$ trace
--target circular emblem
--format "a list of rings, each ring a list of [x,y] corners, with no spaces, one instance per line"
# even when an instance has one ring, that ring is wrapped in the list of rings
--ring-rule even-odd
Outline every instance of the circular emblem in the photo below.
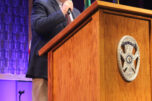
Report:
[[[125,36],[121,39],[119,43],[117,52],[118,58],[119,69],[121,73],[121,74],[126,81],[133,81],[136,77],[138,73],[140,64],[140,54],[138,45],[136,41],[133,37],[127,35]]]

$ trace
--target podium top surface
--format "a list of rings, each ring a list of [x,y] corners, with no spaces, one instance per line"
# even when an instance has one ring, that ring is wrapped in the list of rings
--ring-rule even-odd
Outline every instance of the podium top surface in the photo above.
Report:
[[[152,16],[152,10],[150,10],[139,8],[129,6],[113,3],[102,1],[95,1],[92,5],[85,10],[70,24],[63,29],[65,30],[63,30],[59,33],[52,39],[39,50],[39,54],[40,56],[47,52],[60,42],[64,37],[65,39],[65,36],[75,28],[81,24],[84,20],[86,20],[87,17],[91,16],[94,12],[98,10],[98,8],[103,9],[111,10],[119,12],[125,12],[129,14],[135,14],[140,16],[147,17],[151,18]]]

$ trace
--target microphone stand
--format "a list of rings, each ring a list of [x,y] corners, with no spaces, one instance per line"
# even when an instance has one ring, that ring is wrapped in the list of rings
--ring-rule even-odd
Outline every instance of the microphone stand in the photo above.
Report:
[[[24,90],[22,91],[17,92],[19,93],[19,101],[21,101],[21,95],[24,94]]]

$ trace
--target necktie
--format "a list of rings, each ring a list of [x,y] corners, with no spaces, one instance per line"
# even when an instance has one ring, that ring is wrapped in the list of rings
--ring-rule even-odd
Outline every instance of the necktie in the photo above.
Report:
[[[72,22],[70,17],[69,14],[66,14],[67,24],[67,25],[71,23]]]

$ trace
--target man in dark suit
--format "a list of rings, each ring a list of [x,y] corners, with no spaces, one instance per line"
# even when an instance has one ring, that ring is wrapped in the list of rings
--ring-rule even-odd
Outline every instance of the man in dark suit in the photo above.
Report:
[[[65,28],[67,24],[67,20],[65,16],[70,8],[75,19],[80,13],[77,9],[73,8],[73,4],[72,1],[68,0],[35,0],[33,3],[32,15],[31,16],[32,34],[32,39],[30,55],[29,62],[29,66],[28,71],[26,75],[26,77],[28,77],[32,78],[32,87],[33,85],[32,92],[32,100],[35,101],[47,101],[47,54],[42,55],[44,56],[39,56],[38,53],[39,49],[44,45],[52,38],[63,29]]]

